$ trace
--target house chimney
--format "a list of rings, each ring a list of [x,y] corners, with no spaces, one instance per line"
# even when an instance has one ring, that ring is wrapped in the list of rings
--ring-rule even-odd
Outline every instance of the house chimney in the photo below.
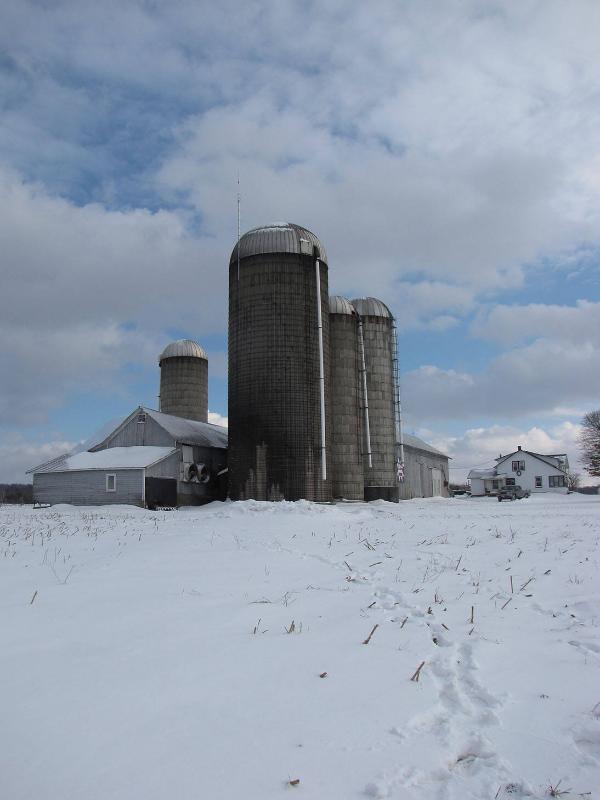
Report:
[[[518,450],[520,451],[522,449],[520,444],[519,446],[518,444]]]

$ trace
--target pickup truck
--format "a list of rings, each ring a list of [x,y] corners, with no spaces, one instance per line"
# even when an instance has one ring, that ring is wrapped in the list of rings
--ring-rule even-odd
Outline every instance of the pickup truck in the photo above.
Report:
[[[506,486],[498,490],[497,498],[499,502],[503,500],[512,500],[525,498],[530,496],[530,491],[524,489],[518,485],[514,485],[510,486]]]

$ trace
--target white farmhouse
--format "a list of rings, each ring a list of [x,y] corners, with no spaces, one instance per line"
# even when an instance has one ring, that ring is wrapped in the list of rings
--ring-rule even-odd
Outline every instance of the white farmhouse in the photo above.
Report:
[[[519,445],[516,451],[496,459],[496,466],[488,469],[474,469],[469,472],[468,479],[470,483],[472,496],[481,496],[495,493],[506,486],[518,485],[531,492],[551,492],[566,493],[568,489],[567,475],[570,469],[567,454],[554,454],[546,455],[524,450]]]

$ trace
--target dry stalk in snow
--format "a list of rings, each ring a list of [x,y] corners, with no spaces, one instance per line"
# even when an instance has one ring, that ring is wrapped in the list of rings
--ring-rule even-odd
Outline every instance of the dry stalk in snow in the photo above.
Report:
[[[425,664],[425,661],[422,661],[410,679],[412,681],[417,682],[419,681],[420,673],[422,669]]]
[[[361,644],[368,645],[374,633],[379,626],[378,624],[375,624],[368,636]]]

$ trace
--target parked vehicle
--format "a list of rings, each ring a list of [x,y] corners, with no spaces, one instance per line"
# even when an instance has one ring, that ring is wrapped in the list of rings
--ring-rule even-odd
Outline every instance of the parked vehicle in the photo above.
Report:
[[[525,498],[530,496],[530,491],[524,489],[518,485],[514,485],[510,486],[506,486],[498,490],[497,498],[499,502],[503,500],[512,500]]]

